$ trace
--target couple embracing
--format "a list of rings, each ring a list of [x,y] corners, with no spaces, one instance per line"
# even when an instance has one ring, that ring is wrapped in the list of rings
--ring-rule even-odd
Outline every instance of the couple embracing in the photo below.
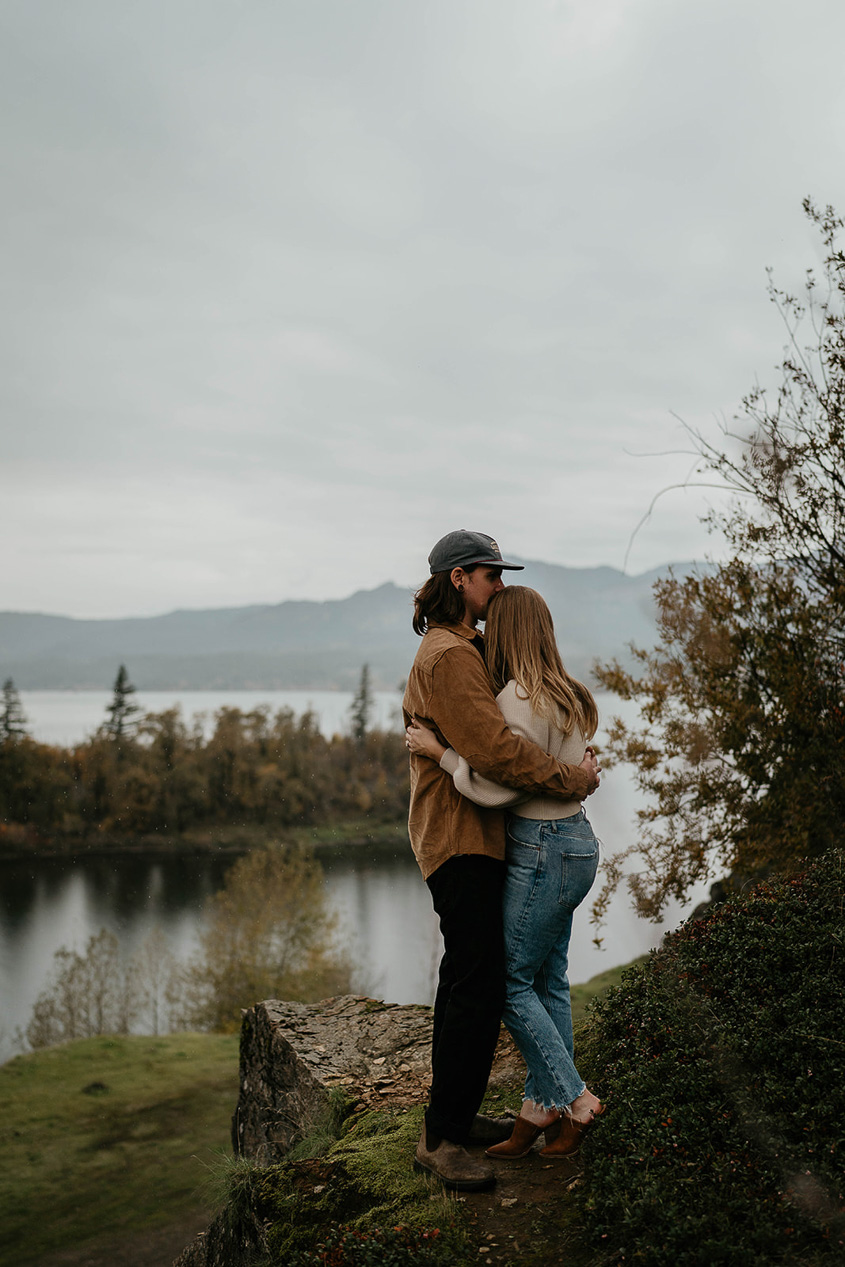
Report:
[[[484,534],[459,529],[440,539],[429,556],[430,578],[415,595],[414,630],[422,636],[403,700],[407,744],[411,753],[410,839],[440,922],[444,945],[434,1006],[431,1091],[414,1164],[456,1190],[482,1190],[496,1182],[493,1166],[465,1149],[468,1143],[488,1143],[487,1155],[504,1159],[524,1156],[543,1132],[545,1157],[570,1156],[602,1108],[575,1068],[567,966],[572,914],[594,883],[599,847],[581,804],[599,785],[599,768],[589,741],[597,728],[596,704],[587,688],[568,675],[561,661],[548,608],[534,589],[503,585],[502,572],[523,569],[503,560],[497,542]],[[524,1102],[516,1121],[479,1116],[503,1018],[528,1065]]]

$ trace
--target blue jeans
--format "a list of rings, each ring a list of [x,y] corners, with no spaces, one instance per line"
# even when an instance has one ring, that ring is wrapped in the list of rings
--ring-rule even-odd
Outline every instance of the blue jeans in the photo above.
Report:
[[[573,1062],[574,1048],[568,976],[568,952],[573,913],[592,887],[598,866],[598,843],[583,809],[574,816],[556,820],[531,820],[507,814],[507,868],[503,904],[507,975],[507,995],[504,1020],[526,1062],[528,1071],[524,1096],[546,1107],[562,1109],[581,1094],[586,1087]]]

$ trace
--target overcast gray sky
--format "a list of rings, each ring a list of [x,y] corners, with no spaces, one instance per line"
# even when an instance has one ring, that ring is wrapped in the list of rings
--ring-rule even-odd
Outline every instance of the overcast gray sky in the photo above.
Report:
[[[0,0],[3,274],[0,608],[103,617],[344,595],[388,581],[419,584],[433,540],[456,526],[492,532],[506,553],[570,565],[623,564],[632,533],[656,492],[684,478],[690,463],[676,415],[709,429],[759,380],[776,383],[784,332],[766,297],[766,265],[789,287],[820,254],[800,206],[805,194],[845,211],[845,7],[840,0],[148,0]],[[630,547],[629,572],[704,553],[701,493],[667,492]]]

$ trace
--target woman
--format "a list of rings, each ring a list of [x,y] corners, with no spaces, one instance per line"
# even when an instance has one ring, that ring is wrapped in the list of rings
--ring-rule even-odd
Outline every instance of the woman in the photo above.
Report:
[[[433,732],[414,723],[406,731],[411,751],[438,761],[461,793],[484,807],[507,807],[507,872],[503,909],[507,957],[507,1001],[503,1018],[527,1064],[524,1101],[510,1139],[486,1149],[488,1156],[510,1158],[524,1157],[541,1133],[545,1133],[544,1157],[566,1156],[578,1151],[584,1132],[604,1109],[579,1076],[575,1064],[567,965],[573,913],[592,887],[598,863],[598,844],[579,801],[562,801],[546,796],[533,797],[482,778],[454,750],[444,747]],[[491,601],[485,628],[485,659],[507,726],[536,743],[562,763],[579,764],[598,725],[597,709],[590,691],[566,672],[556,644],[552,619],[545,601],[532,589],[510,585]]]

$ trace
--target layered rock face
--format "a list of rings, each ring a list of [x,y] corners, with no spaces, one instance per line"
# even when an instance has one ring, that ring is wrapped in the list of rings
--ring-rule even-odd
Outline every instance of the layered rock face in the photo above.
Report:
[[[331,1093],[339,1089],[348,1100],[374,1106],[388,1099],[393,1107],[424,1102],[430,1074],[431,1010],[423,1006],[387,1004],[361,996],[344,996],[311,1004],[268,1000],[245,1011],[241,1032],[239,1098],[232,1125],[233,1150],[264,1165],[276,1162],[331,1114]]]

